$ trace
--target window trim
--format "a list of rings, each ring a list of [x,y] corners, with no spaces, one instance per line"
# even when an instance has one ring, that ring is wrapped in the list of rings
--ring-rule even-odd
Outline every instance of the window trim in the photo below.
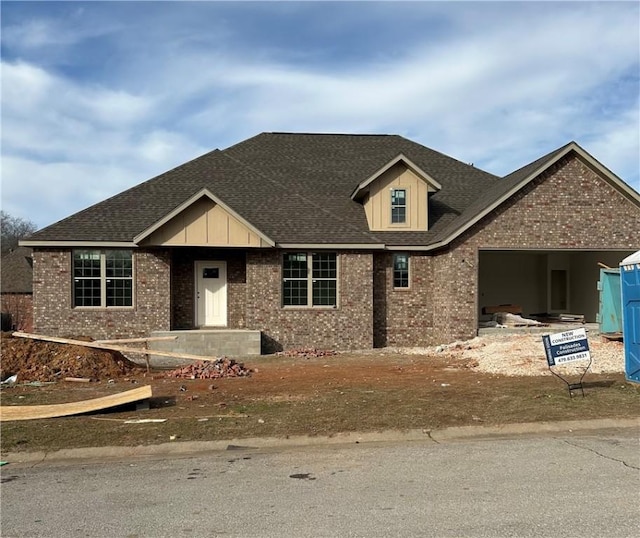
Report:
[[[409,207],[409,201],[410,191],[409,186],[403,186],[399,187],[390,187],[390,197],[389,201],[390,205],[389,216],[389,225],[392,227],[408,227],[410,224],[409,213],[408,215]],[[395,208],[404,208],[404,220],[400,222],[393,222],[393,212]],[[404,191],[404,204],[401,205],[393,203],[395,191]]]
[[[107,310],[111,311],[118,310],[135,310],[136,287],[135,268],[135,257],[132,249],[112,249],[78,248],[71,251],[71,308],[75,310],[91,310],[95,311],[102,310]],[[91,278],[87,277],[75,277],[75,254],[78,252],[98,252],[100,259],[100,305],[96,306],[76,305],[75,282],[76,278],[87,279],[98,279],[98,277]],[[127,305],[107,306],[107,279],[115,279],[120,280],[131,280],[131,305]],[[131,256],[131,277],[107,277],[106,271],[107,267],[107,252],[122,251],[129,252]]]
[[[288,251],[282,253],[280,266],[281,272],[280,276],[281,300],[281,308],[288,310],[300,309],[301,310],[335,310],[339,308],[340,299],[340,256],[338,252],[332,251]],[[285,304],[284,284],[286,280],[304,280],[299,278],[284,278],[284,269],[285,257],[290,254],[306,254],[307,270],[306,278],[307,284],[307,304],[303,305],[289,305]],[[314,280],[335,281],[335,305],[313,305],[313,284]],[[313,278],[313,257],[318,254],[335,254],[336,274],[335,278]]]
[[[392,257],[392,269],[391,273],[392,287],[394,291],[407,291],[411,289],[411,257],[409,252],[395,252]],[[407,265],[406,274],[407,286],[396,286],[396,271],[400,269],[396,269],[396,259],[401,256],[406,257],[406,261]]]

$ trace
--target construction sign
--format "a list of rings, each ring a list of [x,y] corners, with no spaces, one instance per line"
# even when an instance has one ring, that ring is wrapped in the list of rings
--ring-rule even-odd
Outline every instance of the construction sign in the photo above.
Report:
[[[547,362],[551,373],[566,383],[568,388],[570,397],[572,397],[574,391],[579,390],[584,398],[584,390],[582,382],[585,375],[591,364],[591,357],[585,328],[581,328],[549,335],[545,335],[542,337],[545,349]],[[580,379],[577,383],[572,383],[556,372],[552,367],[565,365],[569,363],[583,360],[587,360],[589,364],[583,369]]]
[[[542,336],[544,343],[547,361],[549,366],[562,365],[569,362],[591,359],[586,332],[587,331],[583,328],[573,330],[549,335]]]

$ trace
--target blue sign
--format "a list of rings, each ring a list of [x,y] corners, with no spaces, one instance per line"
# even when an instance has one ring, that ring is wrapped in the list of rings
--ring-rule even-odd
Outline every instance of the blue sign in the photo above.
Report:
[[[590,360],[590,352],[586,332],[584,328],[543,336],[543,341],[545,348],[547,362],[550,367],[564,364],[570,362],[582,360]]]

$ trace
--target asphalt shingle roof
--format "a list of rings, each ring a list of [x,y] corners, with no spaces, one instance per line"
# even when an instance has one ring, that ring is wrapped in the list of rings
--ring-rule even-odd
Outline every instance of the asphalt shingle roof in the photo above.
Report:
[[[362,135],[275,133],[263,133],[223,150],[215,150],[86,209],[35,233],[28,241],[91,241],[130,242],[201,190],[205,188],[276,243],[317,243],[425,245],[439,241],[471,219],[558,152],[561,148],[502,179],[397,135]],[[369,232],[362,204],[349,198],[355,187],[401,153],[441,184],[442,189],[430,197],[429,232]]]

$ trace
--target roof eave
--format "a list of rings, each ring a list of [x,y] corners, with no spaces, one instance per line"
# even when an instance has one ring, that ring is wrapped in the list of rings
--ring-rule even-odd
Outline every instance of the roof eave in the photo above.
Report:
[[[284,242],[276,244],[277,248],[286,249],[294,249],[307,250],[312,249],[316,250],[325,249],[336,249],[345,250],[349,249],[358,250],[381,250],[385,249],[385,245],[382,243],[288,243]]]
[[[125,241],[103,241],[63,240],[19,240],[19,246],[35,248],[75,247],[79,248],[88,247],[115,248],[134,248],[139,246],[133,242]]]

